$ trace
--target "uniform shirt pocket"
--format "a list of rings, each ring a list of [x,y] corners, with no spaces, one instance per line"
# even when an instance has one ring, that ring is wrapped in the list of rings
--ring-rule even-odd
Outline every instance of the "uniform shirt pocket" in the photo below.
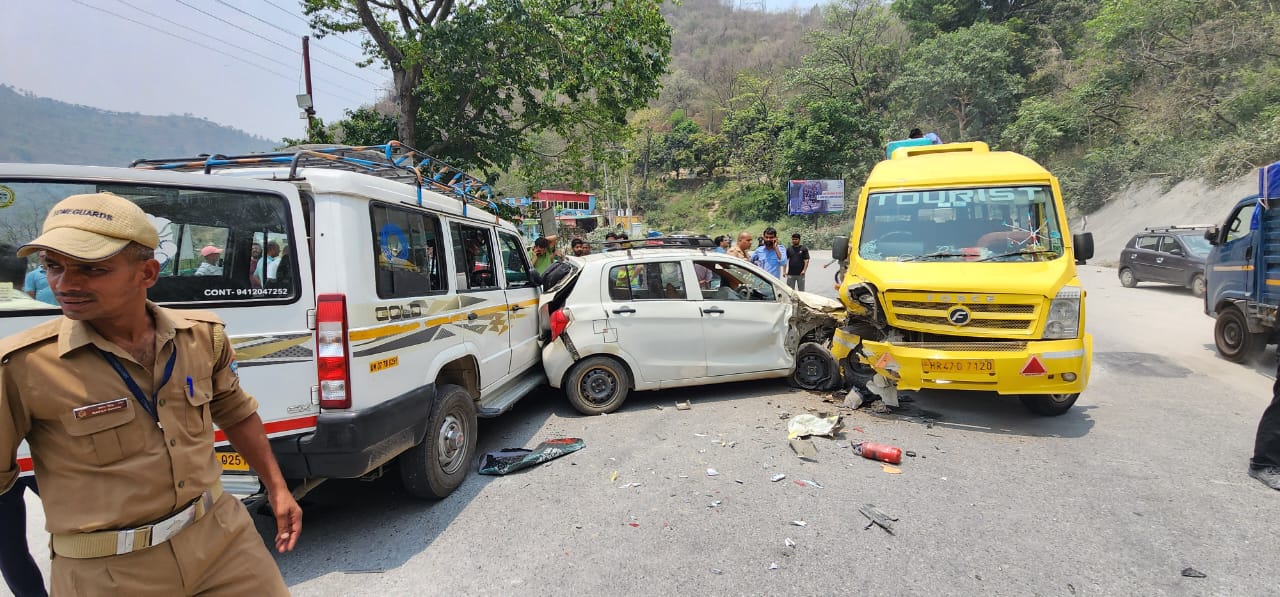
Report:
[[[212,428],[210,405],[213,395],[213,384],[212,377],[204,377],[193,380],[191,390],[186,397],[191,408],[187,412],[187,423],[188,431],[192,434],[201,434]]]
[[[122,409],[77,419],[75,412],[63,413],[60,418],[67,433],[81,449],[85,458],[98,465],[105,465],[121,460],[126,456],[142,449],[141,435],[123,428],[137,417],[137,409],[132,399],[125,401],[126,407]]]

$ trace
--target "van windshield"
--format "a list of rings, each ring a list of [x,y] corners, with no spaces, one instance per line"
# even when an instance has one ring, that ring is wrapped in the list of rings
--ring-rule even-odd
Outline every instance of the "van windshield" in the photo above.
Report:
[[[869,194],[859,241],[858,254],[863,259],[879,261],[984,261],[989,262],[1034,261],[1059,258],[1063,253],[1063,240],[1051,188],[1047,186],[1004,186],[975,188],[954,188],[934,190],[882,192]]]
[[[298,242],[290,231],[288,206],[285,198],[274,194],[208,189],[195,189],[122,183],[0,180],[9,204],[0,211],[0,242],[17,248],[39,235],[46,214],[56,202],[75,194],[110,192],[137,203],[148,215],[161,239],[154,256],[161,266],[159,282],[148,292],[149,299],[163,304],[190,303],[260,302],[275,304],[296,300],[300,286],[296,253]],[[29,303],[19,308],[13,302],[8,310],[0,303],[0,316],[38,309]],[[38,258],[29,259],[27,269],[39,273]],[[22,286],[26,280],[0,280]],[[48,308],[57,308],[56,302],[50,299]]]

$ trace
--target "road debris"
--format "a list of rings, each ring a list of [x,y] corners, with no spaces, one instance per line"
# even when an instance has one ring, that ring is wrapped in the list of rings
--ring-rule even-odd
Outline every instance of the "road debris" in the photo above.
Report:
[[[744,484],[744,481],[740,479],[735,479],[735,483],[740,484]]]
[[[794,453],[800,458],[809,460],[816,461],[817,451],[816,447],[811,440],[805,439],[791,439],[789,444]]]
[[[504,475],[540,464],[579,450],[585,447],[585,441],[579,438],[558,438],[541,442],[538,446],[531,450],[523,448],[505,448],[499,451],[486,453],[482,459],[479,473],[486,475]]]
[[[894,446],[869,442],[859,442],[853,446],[854,452],[859,455],[865,458],[893,464],[901,464],[902,450]]]
[[[715,508],[721,505],[722,504],[722,500],[714,500],[708,504],[708,508]]]
[[[1181,576],[1191,578],[1205,578],[1208,576],[1206,574],[1196,569],[1191,567],[1184,568],[1181,573]]]
[[[803,487],[807,487],[811,486],[820,489],[825,488],[820,484],[811,480],[798,479],[792,481],[797,485]]]
[[[875,525],[879,526],[887,532],[892,535],[894,534],[893,527],[893,522],[899,518],[888,515],[872,504],[865,504],[858,511],[870,520],[864,529],[868,529]]]
[[[898,467],[887,464],[882,464],[882,471],[889,474],[902,474],[902,469]]]
[[[723,574],[722,570],[716,568],[712,568],[711,567],[710,572],[716,575],[720,575]]]
[[[769,565],[768,570],[775,570],[779,569],[779,565],[775,562],[774,562]]]
[[[802,414],[794,417],[788,423],[788,439],[811,436],[817,436],[832,437],[840,427],[840,415],[821,417],[810,414]]]
[[[713,476],[717,476],[721,473],[715,469],[713,468],[709,468],[707,469],[706,470],[706,475],[710,477]]]
[[[917,457],[917,453],[913,451],[906,451],[905,454],[908,457],[913,457],[911,458]]]
[[[632,482],[630,483],[624,484],[617,487],[619,489],[625,489],[637,487],[641,487],[641,483],[637,482]]]
[[[844,398],[843,403],[844,408],[857,409],[867,402],[866,401],[862,394],[855,389],[851,389]]]
[[[778,473],[771,477],[771,481],[773,482],[777,482],[782,480],[786,478],[786,474],[782,473]]]
[[[678,410],[691,410],[691,405],[690,401],[686,401],[680,402],[679,401],[675,402],[675,408]]]
[[[640,524],[636,522],[627,523],[629,524],[627,525],[633,528],[637,528],[641,525]]]
[[[807,525],[806,521],[800,520],[793,520],[790,524],[794,526],[801,527],[806,527]]]
[[[785,538],[784,543],[786,547],[794,549],[795,548],[797,544],[792,539],[788,537],[789,538]]]

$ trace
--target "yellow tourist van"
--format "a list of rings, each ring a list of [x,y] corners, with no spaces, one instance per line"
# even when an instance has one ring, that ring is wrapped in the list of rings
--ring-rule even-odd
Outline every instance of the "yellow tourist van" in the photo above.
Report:
[[[1085,331],[1084,292],[1074,267],[1093,256],[1092,234],[1070,235],[1059,181],[1037,162],[1016,153],[992,150],[983,142],[900,147],[874,168],[860,194],[850,238],[836,240],[834,258],[849,261],[838,295],[850,311],[846,324],[835,333],[831,349],[845,376],[857,388],[896,406],[898,390],[948,389],[993,392],[1018,396],[1028,409],[1043,416],[1067,413],[1088,383],[1093,340]]]

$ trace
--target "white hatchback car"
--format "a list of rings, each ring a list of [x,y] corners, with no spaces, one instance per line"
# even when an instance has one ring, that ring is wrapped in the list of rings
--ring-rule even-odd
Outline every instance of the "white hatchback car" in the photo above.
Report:
[[[828,349],[833,330],[841,323],[845,312],[837,301],[792,290],[753,264],[714,251],[710,240],[697,237],[652,241],[646,246],[566,259],[569,269],[558,281],[548,270],[549,287],[541,299],[544,327],[543,364],[551,387],[563,388],[574,407],[584,414],[608,413],[618,409],[631,390],[648,390],[726,382],[791,376],[795,384],[806,389],[830,389],[839,383],[840,373]]]

